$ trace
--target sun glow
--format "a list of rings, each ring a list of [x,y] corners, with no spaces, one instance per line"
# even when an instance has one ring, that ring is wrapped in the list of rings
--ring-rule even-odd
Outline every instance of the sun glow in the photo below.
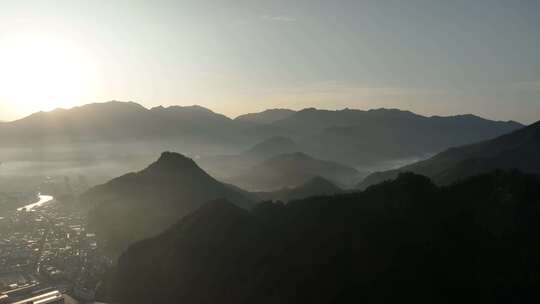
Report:
[[[89,98],[100,85],[101,78],[100,73],[92,54],[83,48],[60,36],[51,34],[31,32],[24,32],[0,38],[0,102],[14,113],[21,114],[41,110],[49,110],[59,107],[69,107],[83,102],[85,98]]]

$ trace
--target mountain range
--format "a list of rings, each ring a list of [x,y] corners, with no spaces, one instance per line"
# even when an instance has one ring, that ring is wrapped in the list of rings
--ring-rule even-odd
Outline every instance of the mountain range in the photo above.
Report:
[[[256,160],[263,161],[276,156],[282,154],[292,153],[301,151],[301,148],[291,139],[287,137],[281,136],[275,136],[261,142],[255,145],[240,155],[243,158],[248,158]]]
[[[399,173],[408,171],[427,176],[438,184],[446,185],[465,178],[497,169],[516,169],[526,173],[540,174],[540,121],[529,126],[491,140],[449,149],[426,160],[415,163],[393,170],[374,173],[367,177],[358,187],[364,188],[382,181],[395,178]]]
[[[205,141],[226,134],[221,140],[241,146],[236,153],[225,155],[212,151],[214,166],[229,172],[229,176],[219,181],[207,173],[208,157],[194,157],[204,164],[204,170],[191,158],[178,153],[164,152],[159,159],[141,171],[124,175],[89,190],[80,197],[80,206],[88,210],[88,229],[95,230],[102,252],[117,259],[117,264],[108,274],[99,291],[99,299],[116,303],[166,303],[172,300],[185,303],[348,303],[352,302],[383,303],[414,300],[419,303],[452,303],[463,299],[504,303],[535,299],[540,275],[540,248],[537,244],[540,188],[540,122],[526,127],[513,122],[495,122],[468,115],[453,117],[425,117],[399,110],[352,110],[330,111],[311,109],[296,111],[274,110],[231,119],[198,107],[138,109],[138,105],[130,104],[134,113],[152,112],[162,118],[161,124],[169,123],[170,140],[183,144],[185,133],[202,148]],[[359,181],[363,173],[350,165],[436,152],[445,149],[431,158],[398,169],[369,175],[355,190],[341,190]],[[108,139],[123,141],[121,133],[112,133]],[[111,103],[111,107],[123,107],[123,103]],[[205,139],[198,137],[197,132],[204,132]],[[117,121],[127,126],[129,119]],[[210,116],[213,123],[204,123]]]
[[[301,149],[294,141],[287,137],[281,136],[273,136],[237,154],[209,156],[198,159],[198,163],[206,170],[216,176],[226,180],[242,175],[254,166],[271,158],[279,155],[292,153],[300,151]]]
[[[110,102],[89,104],[69,109],[59,109],[49,112],[38,112],[24,118],[11,122],[3,124],[0,129],[0,133],[8,144],[15,145],[27,144],[34,140],[47,140],[53,143],[72,142],[88,142],[119,140],[142,139],[158,136],[164,137],[196,134],[200,137],[203,132],[217,131],[225,125],[231,122],[231,119],[199,106],[173,106],[165,108],[161,106],[149,109],[133,102],[124,102],[112,101]],[[226,129],[231,129],[230,124]]]
[[[334,162],[317,159],[301,152],[281,154],[259,163],[240,175],[233,178],[227,179],[227,181],[246,189],[253,191],[269,191],[299,186],[316,177],[322,177],[338,185],[345,186],[349,186],[360,179],[360,174],[356,169]]]
[[[147,108],[132,102],[112,102],[85,105],[69,109],[59,109],[49,112],[39,112],[18,120],[0,124],[0,138],[3,144],[0,155],[4,161],[71,160],[95,162],[113,159],[118,154],[139,158],[138,163],[128,168],[132,170],[142,163],[150,161],[156,153],[166,150],[180,151],[192,157],[202,157],[241,154],[257,144],[283,136],[294,142],[295,150],[286,152],[303,152],[315,158],[333,161],[355,167],[366,166],[390,160],[414,157],[422,157],[442,151],[447,148],[471,143],[496,137],[522,127],[519,123],[493,121],[470,115],[442,117],[428,117],[401,110],[383,109],[365,111],[346,109],[333,111],[310,108],[297,111],[278,109],[244,115],[233,119],[199,106],[178,106]],[[220,170],[219,166],[215,168],[204,168],[211,172]],[[225,177],[227,172],[218,172]]]
[[[93,187],[81,195],[80,199],[83,209],[88,210],[89,228],[96,233],[104,251],[113,256],[118,255],[131,243],[159,233],[187,214],[195,210],[203,204],[211,200],[225,199],[233,202],[241,208],[248,210],[258,201],[279,200],[286,202],[311,196],[336,194],[344,191],[331,182],[319,176],[312,176],[305,171],[289,178],[302,178],[292,180],[299,185],[295,187],[283,188],[273,192],[247,192],[233,185],[220,182],[201,169],[193,160],[178,153],[164,152],[159,159],[141,171],[120,176],[104,184]],[[331,166],[331,169],[315,167],[326,174],[341,172],[354,174],[354,170],[349,171],[330,163],[320,162],[307,158],[317,165]],[[284,177],[280,174],[275,181],[265,180],[278,186]],[[304,155],[285,155],[286,158],[305,157]],[[313,164],[305,164],[307,169]],[[284,163],[285,168],[291,164]]]
[[[345,192],[341,188],[337,186],[323,177],[317,176],[296,187],[286,188],[271,192],[255,192],[254,194],[262,201],[276,201],[289,202],[289,201],[302,199],[314,196],[319,196],[339,194]]]
[[[206,202],[217,199],[229,199],[239,206],[248,209],[252,206],[252,195],[233,186],[219,182],[198,167],[193,160],[176,153],[164,152],[159,159],[140,172],[126,174],[101,185],[92,188],[82,195],[81,200],[85,208],[90,209],[88,217],[89,227],[96,232],[105,252],[115,255],[120,253],[132,242],[160,233],[182,217],[193,211]]]
[[[254,123],[259,124],[270,124],[286,118],[297,112],[289,109],[269,109],[258,113],[252,113],[241,115],[235,118],[236,121],[241,121]]]
[[[535,302],[540,299],[537,290],[540,274],[540,248],[538,244],[540,181],[538,177],[512,172],[498,172],[473,177],[448,187],[439,188],[425,177],[403,172],[396,180],[376,185],[361,192],[293,201],[287,205],[269,202],[258,204],[249,212],[228,201],[221,200],[207,203],[157,236],[134,244],[120,258],[116,268],[109,273],[99,292],[99,299],[116,303],[170,303],[172,299],[180,303],[381,303],[409,302],[422,303],[454,303],[458,301],[502,303]]]
[[[522,126],[513,122],[493,122],[471,115],[444,117],[425,117],[406,111],[384,109],[365,111],[354,110],[326,111],[311,109],[307,109],[296,114],[279,123],[287,128],[298,128],[310,133],[305,144],[309,147],[308,151],[314,156],[357,165],[361,165],[379,161],[423,156],[443,150],[449,147],[457,146],[495,137],[516,129]]]

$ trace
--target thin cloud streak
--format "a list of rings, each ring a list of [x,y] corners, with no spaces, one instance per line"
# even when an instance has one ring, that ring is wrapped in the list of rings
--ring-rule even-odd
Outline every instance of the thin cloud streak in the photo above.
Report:
[[[268,15],[264,15],[260,18],[266,21],[281,22],[289,23],[297,21],[297,19],[293,17],[281,15],[274,16]]]

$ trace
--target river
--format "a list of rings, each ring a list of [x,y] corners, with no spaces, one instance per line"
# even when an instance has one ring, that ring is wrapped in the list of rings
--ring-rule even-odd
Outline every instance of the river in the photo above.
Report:
[[[41,206],[46,203],[51,201],[54,200],[54,197],[49,195],[44,195],[38,194],[39,199],[38,201],[24,206],[17,209],[17,211],[21,211],[25,209],[28,210],[28,211],[33,209],[34,208]]]

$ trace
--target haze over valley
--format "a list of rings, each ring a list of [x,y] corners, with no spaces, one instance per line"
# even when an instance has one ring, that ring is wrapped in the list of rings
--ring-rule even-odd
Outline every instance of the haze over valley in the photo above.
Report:
[[[492,121],[471,115],[440,117],[426,117],[406,111],[391,109],[382,109],[365,111],[348,109],[332,111],[311,108],[298,111],[286,111],[277,116],[271,110],[259,113],[249,120],[243,116],[233,119],[199,106],[179,106],[147,108],[135,103],[113,101],[86,105],[74,108],[35,113],[27,117],[0,125],[0,131],[4,144],[1,150],[3,172],[15,175],[39,173],[45,175],[73,176],[88,172],[88,178],[96,184],[126,172],[141,169],[163,151],[178,151],[195,159],[204,168],[215,175],[231,181],[273,157],[290,153],[300,152],[322,161],[329,161],[359,169],[358,178],[378,169],[390,169],[394,163],[425,158],[447,148],[492,138],[523,126],[515,122]]]
[[[0,2],[0,304],[136,304],[140,303],[227,304],[457,303],[537,303],[540,299],[540,28],[540,2],[535,1],[343,0],[185,1],[22,0]]]

